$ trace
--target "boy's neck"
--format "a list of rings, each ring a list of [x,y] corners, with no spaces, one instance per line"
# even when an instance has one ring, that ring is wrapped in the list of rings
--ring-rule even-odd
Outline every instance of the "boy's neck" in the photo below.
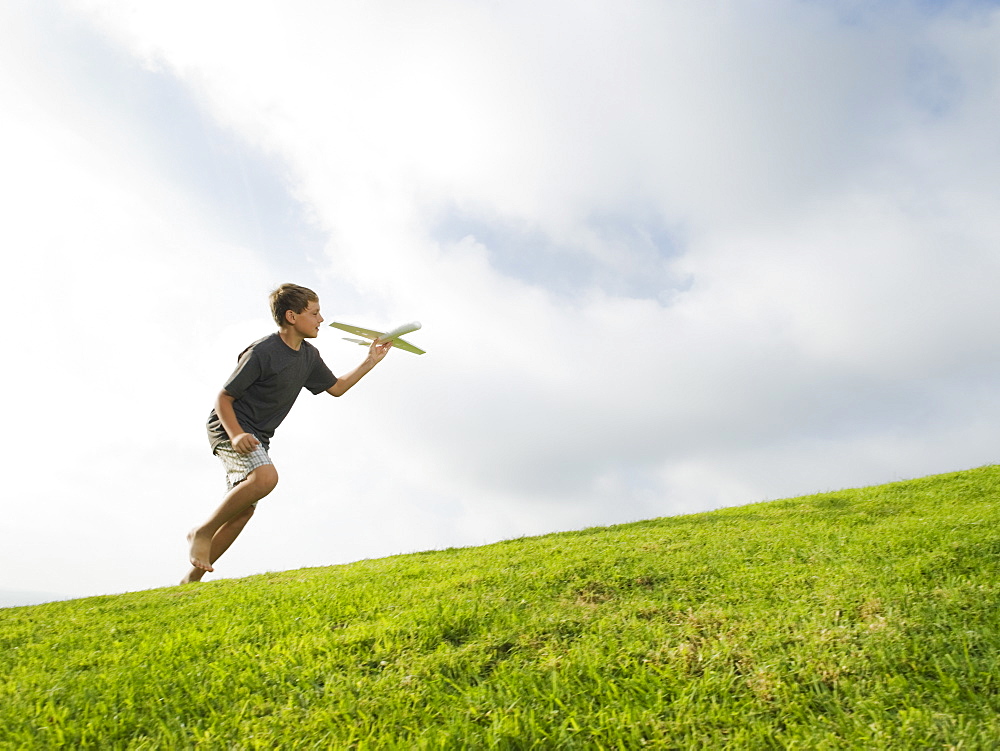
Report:
[[[278,333],[283,342],[290,348],[296,351],[300,349],[301,345],[305,338],[296,331],[289,327],[281,327]]]

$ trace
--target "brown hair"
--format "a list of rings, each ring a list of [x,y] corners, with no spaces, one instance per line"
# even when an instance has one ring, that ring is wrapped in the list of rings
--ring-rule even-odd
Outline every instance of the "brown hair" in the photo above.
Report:
[[[289,310],[295,313],[300,313],[304,311],[310,302],[318,302],[318,295],[310,289],[294,284],[286,283],[271,292],[269,298],[272,315],[279,326],[283,327],[289,325],[285,314]]]

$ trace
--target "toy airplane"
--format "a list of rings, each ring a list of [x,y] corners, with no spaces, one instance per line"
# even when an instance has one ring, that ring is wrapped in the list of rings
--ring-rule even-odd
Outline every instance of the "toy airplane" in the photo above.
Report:
[[[371,342],[376,339],[383,343],[391,341],[393,347],[417,354],[425,354],[424,350],[418,348],[400,338],[404,334],[418,330],[422,325],[418,322],[413,322],[401,325],[387,332],[381,332],[337,322],[328,325],[339,329],[366,338],[358,339],[344,336],[345,340],[365,346],[370,346]]]

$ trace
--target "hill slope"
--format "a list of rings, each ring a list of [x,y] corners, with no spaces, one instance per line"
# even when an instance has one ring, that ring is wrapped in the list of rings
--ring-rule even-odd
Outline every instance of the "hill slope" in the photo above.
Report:
[[[101,748],[875,748],[994,748],[1000,740],[1000,565],[999,466],[911,481],[612,527],[205,584],[0,611],[0,747]]]

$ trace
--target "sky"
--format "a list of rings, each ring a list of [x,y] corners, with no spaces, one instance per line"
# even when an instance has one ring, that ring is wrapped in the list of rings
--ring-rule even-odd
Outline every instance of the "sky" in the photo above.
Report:
[[[1000,294],[1000,3],[983,0],[737,0],[325,2],[15,0],[0,5],[1,268],[15,340],[0,372],[4,394],[0,591],[79,597],[171,586],[187,571],[185,533],[208,517],[226,490],[221,466],[208,449],[204,420],[244,346],[276,329],[266,305],[270,289],[290,281],[316,290],[325,318],[379,329],[418,319],[424,328],[410,337],[427,355],[394,352],[344,398],[303,394],[271,444],[281,482],[207,581],[689,513],[991,465],[1000,452]],[[314,342],[335,374],[353,369],[366,353],[327,327]]]

